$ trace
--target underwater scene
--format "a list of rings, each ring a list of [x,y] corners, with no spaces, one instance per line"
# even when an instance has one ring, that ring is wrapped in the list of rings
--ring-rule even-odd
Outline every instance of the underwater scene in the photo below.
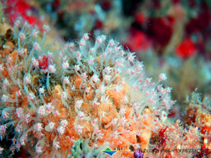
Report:
[[[211,0],[0,0],[0,158],[211,158],[211,20]]]

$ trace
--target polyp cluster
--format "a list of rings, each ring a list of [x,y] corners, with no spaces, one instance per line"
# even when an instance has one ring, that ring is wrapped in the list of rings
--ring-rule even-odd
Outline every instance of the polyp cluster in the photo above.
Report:
[[[148,147],[152,132],[158,133],[157,130],[165,127],[168,111],[174,103],[170,96],[171,88],[160,85],[167,79],[165,74],[158,75],[158,81],[154,82],[148,77],[143,69],[143,62],[136,61],[134,53],[124,50],[117,41],[108,38],[104,35],[97,36],[95,41],[89,39],[89,34],[84,34],[82,38],[76,43],[72,42],[66,44],[60,43],[61,49],[52,51],[51,46],[56,43],[45,46],[45,42],[46,34],[49,30],[48,26],[43,26],[44,33],[41,40],[38,40],[39,30],[31,26],[27,23],[22,24],[17,19],[14,29],[14,38],[17,38],[16,44],[10,45],[5,43],[4,47],[7,52],[2,51],[2,57],[0,61],[0,73],[2,90],[0,90],[1,100],[1,117],[0,136],[3,137],[7,134],[7,128],[12,125],[16,127],[11,151],[17,150],[22,146],[26,146],[30,153],[35,156],[48,157],[54,157],[57,155],[68,155],[71,151],[71,147],[80,137],[89,141],[90,147],[99,147],[104,148],[108,146],[112,149],[119,147],[149,148]],[[132,156],[132,153],[125,153],[124,156]]]

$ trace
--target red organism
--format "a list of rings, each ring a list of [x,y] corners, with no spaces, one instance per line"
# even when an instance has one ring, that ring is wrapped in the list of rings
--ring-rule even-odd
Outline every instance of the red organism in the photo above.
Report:
[[[186,38],[188,39],[185,39],[176,47],[175,51],[177,55],[184,59],[186,59],[194,55],[195,53],[196,55],[196,49],[195,45],[191,39],[190,38]]]
[[[136,23],[137,21],[140,25],[141,24],[146,21],[146,18],[144,14],[140,12],[138,12],[135,16]]]
[[[38,59],[39,65],[39,67],[43,69],[47,69],[48,67],[48,56],[47,58],[44,54],[42,57]]]
[[[93,29],[102,29],[103,25],[103,22],[101,20],[97,19],[95,23],[95,28]]]
[[[112,6],[112,2],[109,0],[104,0],[103,2],[102,0],[101,6],[104,11],[109,11],[110,10]]]
[[[147,26],[147,32],[148,36],[152,39],[153,43],[153,44],[155,48],[159,46],[161,49],[167,45],[171,38],[172,32],[173,34],[174,19],[171,17],[160,17],[158,18],[154,18],[148,19]]]
[[[14,21],[19,17],[20,17],[25,21],[32,25],[37,25],[41,30],[42,32],[42,28],[43,24],[36,14],[38,14],[35,7],[29,4],[27,0],[7,0],[6,5],[5,12],[5,16],[6,14],[11,24],[13,25]]]
[[[146,35],[142,32],[137,30],[132,30],[130,34],[127,42],[125,43],[129,49],[133,51],[146,50],[148,47],[149,49],[150,43],[150,42]]]
[[[199,32],[203,31],[202,32],[208,28],[210,23],[210,18],[211,16],[209,12],[204,12],[199,14],[198,14],[197,18],[192,18],[186,26],[186,31],[187,35],[189,35],[193,33]]]

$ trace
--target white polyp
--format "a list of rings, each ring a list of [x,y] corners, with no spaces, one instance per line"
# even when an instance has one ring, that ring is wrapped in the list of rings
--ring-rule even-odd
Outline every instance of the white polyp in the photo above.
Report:
[[[55,73],[56,71],[55,65],[49,65],[49,72],[51,73]]]
[[[79,65],[75,65],[75,69],[76,71],[80,70],[80,66]]]
[[[63,135],[65,131],[65,128],[63,126],[59,126],[57,129],[57,132],[61,135]]]
[[[33,100],[35,97],[34,93],[32,92],[31,91],[28,95],[28,98],[31,100]]]
[[[63,62],[62,66],[65,70],[66,69],[70,66],[69,65],[68,61],[64,62]]]
[[[86,73],[82,73],[82,75],[81,75],[83,79],[86,79],[87,77]]]
[[[70,77],[64,77],[64,81],[67,85],[68,84],[70,83],[69,78]]]
[[[40,106],[38,110],[38,114],[41,115],[46,115],[46,107],[44,106]]]
[[[83,100],[79,100],[77,101],[76,101],[75,105],[78,109],[79,108],[82,106],[83,102]]]
[[[19,36],[20,39],[23,40],[26,38],[24,34],[22,33],[20,33]]]
[[[43,129],[42,124],[43,123],[36,123],[34,126],[35,131],[39,132]]]
[[[100,80],[98,76],[99,75],[94,74],[92,77],[92,80],[96,83]]]
[[[33,49],[39,51],[41,49],[39,44],[36,42],[35,42],[33,47],[35,48]]]
[[[63,99],[67,99],[67,92],[62,92],[61,96]]]
[[[161,73],[159,76],[159,78],[161,81],[165,81],[167,78],[166,74],[165,73]]]
[[[39,92],[42,94],[45,92],[44,87],[40,88],[39,87]]]
[[[54,122],[50,122],[45,128],[46,131],[51,132],[52,132],[55,127],[55,123]]]
[[[49,114],[53,111],[55,107],[50,103],[49,103],[46,105],[45,106],[47,114]]]
[[[82,133],[83,131],[84,126],[78,125],[76,126],[76,130],[78,133]]]
[[[50,31],[50,27],[47,25],[43,25],[43,30],[46,32]]]
[[[84,113],[80,111],[79,110],[78,117],[81,119],[85,118],[84,117]]]
[[[24,77],[24,81],[26,84],[30,84],[31,82],[31,76],[32,75],[28,74]]]
[[[10,84],[7,78],[5,78],[3,82],[4,87],[5,86],[9,86]]]
[[[60,123],[61,126],[66,127],[68,124],[67,120],[63,119],[65,120],[61,120]]]
[[[84,40],[88,40],[89,38],[88,32],[87,34],[86,32],[83,36]]]
[[[19,119],[21,116],[22,118],[23,110],[22,108],[18,108],[16,109],[16,113]]]

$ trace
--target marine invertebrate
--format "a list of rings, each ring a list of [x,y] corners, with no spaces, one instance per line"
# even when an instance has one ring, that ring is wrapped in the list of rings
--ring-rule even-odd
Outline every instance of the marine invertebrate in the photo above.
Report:
[[[177,120],[174,125],[167,126],[158,130],[159,134],[153,133],[150,141],[151,151],[153,152],[146,153],[149,155],[146,155],[153,158],[156,157],[163,157],[167,158],[167,157],[171,158],[176,157],[191,157],[194,155],[196,155],[201,146],[200,139],[201,138],[199,132],[197,128],[193,126],[186,128],[183,127],[183,123],[179,120]]]
[[[38,40],[34,34],[37,30],[27,23],[16,21],[14,32],[14,37],[17,38],[17,45],[8,52],[1,60],[0,68],[2,81],[1,84],[3,88],[0,92],[1,98],[1,117],[0,136],[4,137],[8,127],[15,125],[15,134],[11,150],[17,150],[22,146],[26,146],[30,153],[35,156],[44,157],[55,157],[58,155],[66,156],[71,153],[71,148],[75,142],[81,137],[87,141],[90,147],[103,147],[107,145],[112,149],[116,147],[124,147],[128,150],[131,145],[135,148],[148,148],[152,133],[163,127],[166,122],[168,111],[174,103],[171,99],[169,87],[163,86],[167,78],[163,73],[158,76],[158,81],[154,82],[147,75],[143,68],[143,63],[135,59],[135,54],[124,50],[117,41],[108,38],[104,35],[97,36],[95,41],[90,40],[87,33],[76,43],[72,42],[64,44],[60,42],[61,50],[51,50],[51,45],[44,46],[46,33],[50,30],[48,26],[43,26],[44,33],[42,39]],[[118,156],[123,156],[133,157],[133,153],[118,153]]]
[[[191,124],[197,128],[198,128],[198,131],[200,134],[201,145],[200,148],[202,150],[197,153],[197,157],[203,156],[208,156],[208,158],[211,154],[211,150],[210,152],[211,146],[211,110],[210,101],[206,98],[202,99],[201,94],[196,91],[195,90],[192,94],[191,98],[187,97],[186,103],[187,103],[185,119],[188,125],[192,125]]]
[[[184,59],[186,59],[196,54],[196,50],[195,45],[191,39],[185,39],[185,40],[180,43],[182,44],[180,44],[176,47],[175,51],[177,55]]]
[[[203,101],[201,95],[195,91],[192,94],[191,98],[187,97],[186,105],[185,110],[186,108],[186,113],[184,117],[180,121],[179,119],[173,124],[168,124],[167,126],[163,125],[162,128],[158,129],[158,133],[152,133],[152,138],[151,136],[150,142],[151,152],[146,155],[152,157],[167,157],[171,158],[176,157],[208,157],[211,155],[210,150],[211,127],[210,125],[211,121],[210,116],[210,103],[206,97]]]
[[[39,26],[43,25],[40,23],[42,23],[40,19],[39,19],[37,14],[38,14],[37,8],[29,4],[30,3],[24,0],[9,0],[7,1],[2,1],[2,3],[6,6],[4,11],[6,15],[12,24],[15,20],[16,19],[20,16],[24,19],[31,24],[38,24]]]

